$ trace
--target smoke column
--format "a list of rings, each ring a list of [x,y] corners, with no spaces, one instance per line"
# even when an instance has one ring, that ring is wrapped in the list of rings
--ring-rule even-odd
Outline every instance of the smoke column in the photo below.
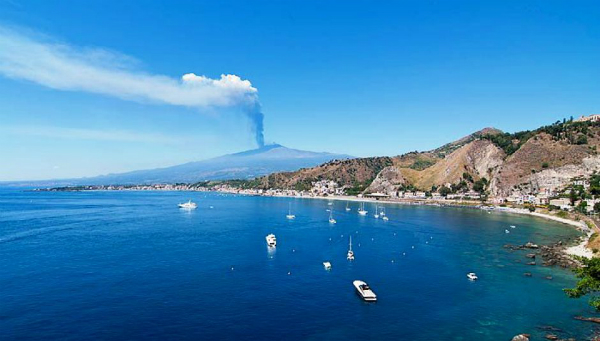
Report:
[[[251,123],[251,130],[255,137],[255,140],[259,148],[264,147],[264,127],[263,123],[264,119],[264,115],[262,112],[262,108],[259,102],[255,100],[255,103],[248,108],[246,113]]]

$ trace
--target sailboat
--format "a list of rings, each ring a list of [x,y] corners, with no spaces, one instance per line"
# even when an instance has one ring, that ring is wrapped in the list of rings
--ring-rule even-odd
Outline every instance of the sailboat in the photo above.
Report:
[[[360,207],[358,211],[359,214],[363,216],[367,215],[368,211],[367,212],[364,208],[364,204],[365,203],[361,202]]]
[[[354,260],[354,252],[352,250],[352,239],[350,235],[349,248],[347,255],[347,259],[350,260]]]
[[[380,216],[384,217],[386,215],[385,212],[385,207],[383,206],[381,207]]]
[[[376,204],[375,209],[374,217],[377,219],[379,218],[378,206]]]
[[[351,210],[349,206],[349,205],[348,201],[345,209],[346,211],[350,211]]]
[[[330,210],[329,223],[331,224],[335,224],[338,222],[333,218],[332,214],[332,210]]]
[[[286,218],[289,219],[295,219],[295,214],[294,216],[291,212],[291,202],[289,205],[288,215],[286,215]]]

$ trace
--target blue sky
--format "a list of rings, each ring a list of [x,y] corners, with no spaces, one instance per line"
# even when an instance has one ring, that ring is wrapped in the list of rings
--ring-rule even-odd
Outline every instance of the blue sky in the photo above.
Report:
[[[300,149],[346,153],[358,156],[395,155],[414,150],[428,150],[489,125],[508,131],[531,129],[566,117],[600,113],[600,4],[593,1],[366,1],[362,2],[288,1],[43,1],[0,0],[0,161],[0,180],[42,179],[86,176],[171,165],[257,147],[246,110],[259,101],[263,108],[265,140]],[[221,75],[237,75],[236,79],[221,79]],[[193,73],[188,83],[180,78]]]

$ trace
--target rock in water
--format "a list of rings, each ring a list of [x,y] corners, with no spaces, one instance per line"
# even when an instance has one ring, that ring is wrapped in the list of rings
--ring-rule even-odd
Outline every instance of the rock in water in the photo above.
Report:
[[[512,338],[512,341],[529,341],[530,334],[519,334]]]

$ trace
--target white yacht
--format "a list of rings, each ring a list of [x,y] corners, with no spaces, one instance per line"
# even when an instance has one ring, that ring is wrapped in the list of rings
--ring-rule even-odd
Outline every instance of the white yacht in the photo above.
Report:
[[[198,205],[190,200],[186,203],[182,203],[178,204],[178,207],[184,209],[196,209]]]
[[[365,203],[361,202],[360,207],[358,211],[359,214],[363,216],[367,215],[368,211],[367,212],[364,208],[364,204]]]
[[[330,262],[323,262],[323,267],[324,265],[325,270],[329,270],[327,271],[331,270],[332,266]]]
[[[332,212],[330,209],[329,222],[331,224],[335,224],[338,222],[333,218],[332,214]]]
[[[358,293],[362,298],[363,300],[371,302],[377,301],[377,297],[376,295],[369,286],[368,284],[360,280],[356,280],[352,282]]]
[[[472,273],[468,273],[467,276],[469,280],[473,281],[478,279],[477,275],[475,273],[471,272]]]
[[[347,259],[350,260],[354,260],[354,252],[352,250],[352,239],[350,235],[349,249],[347,255]]]
[[[274,234],[270,234],[266,236],[266,241],[268,246],[271,247],[276,247],[277,242]]]
[[[351,210],[349,206],[349,205],[348,201],[345,209],[346,211],[350,211]]]
[[[374,217],[377,219],[379,218],[378,206],[376,204],[375,209]]]
[[[289,205],[288,214],[286,216],[287,219],[295,219],[296,216],[295,215],[291,213],[291,202]]]

